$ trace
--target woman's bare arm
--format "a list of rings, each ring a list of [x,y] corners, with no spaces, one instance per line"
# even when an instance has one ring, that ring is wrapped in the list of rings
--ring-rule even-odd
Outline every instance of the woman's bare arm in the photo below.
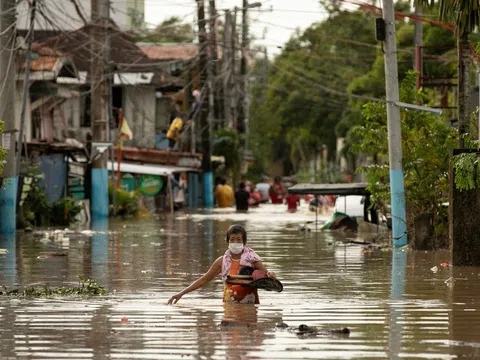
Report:
[[[223,256],[217,258],[211,266],[209,270],[203,275],[186,288],[179,293],[172,296],[169,300],[167,304],[174,304],[179,301],[182,296],[188,293],[196,290],[202,287],[207,284],[221,273],[222,268]]]
[[[263,271],[267,272],[267,276],[270,278],[276,279],[276,274],[273,272],[268,272],[268,271],[265,266],[262,262],[263,261],[258,261],[254,263],[253,264],[254,268],[257,270]]]

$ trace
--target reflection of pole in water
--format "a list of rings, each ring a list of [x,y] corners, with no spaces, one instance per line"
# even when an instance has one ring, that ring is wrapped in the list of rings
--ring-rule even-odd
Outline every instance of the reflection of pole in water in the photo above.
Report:
[[[405,288],[405,275],[407,260],[407,251],[394,248],[392,258],[391,289],[390,317],[389,346],[390,359],[399,359],[399,355],[401,351],[403,326],[398,320],[403,316],[404,312],[404,304],[403,304]]]
[[[212,219],[208,219],[204,222],[205,238],[205,248],[208,255],[209,262],[213,262],[215,254],[214,251],[215,246],[214,241],[214,233],[215,235],[214,227],[214,223]]]
[[[4,254],[0,253],[0,284],[8,287],[6,288],[11,288],[15,284],[20,282],[17,279],[16,252],[16,241],[15,234],[12,234],[5,237],[0,237],[0,249],[5,249],[6,253]]]
[[[91,249],[92,253],[91,255],[92,269],[92,278],[98,281],[98,280],[102,279],[105,283],[108,279],[108,231],[109,225],[108,218],[94,218],[92,222],[92,229],[94,233],[92,237]]]

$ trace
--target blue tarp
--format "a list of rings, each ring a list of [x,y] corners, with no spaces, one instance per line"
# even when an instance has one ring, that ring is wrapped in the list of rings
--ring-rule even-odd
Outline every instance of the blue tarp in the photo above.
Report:
[[[43,178],[40,183],[40,186],[44,188],[50,203],[53,203],[63,197],[65,190],[67,175],[67,166],[64,155],[60,154],[55,154],[51,155],[44,155],[40,156],[40,164],[39,169],[43,176]]]

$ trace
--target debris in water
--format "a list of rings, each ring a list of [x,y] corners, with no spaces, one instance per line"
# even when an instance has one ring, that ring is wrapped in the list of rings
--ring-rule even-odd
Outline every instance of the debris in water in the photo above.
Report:
[[[289,327],[289,325],[283,322],[279,323],[277,323],[276,326],[278,328],[282,328],[284,329]]]
[[[0,254],[8,254],[8,250],[3,248],[0,249]]]
[[[454,283],[454,279],[455,278],[452,277],[448,278],[446,281],[445,279],[445,283],[448,287],[452,287]]]
[[[126,323],[128,322],[128,318],[124,316],[124,317],[121,318],[121,322],[125,324]]]
[[[304,336],[306,337],[311,336],[315,336],[319,334],[323,335],[334,334],[350,335],[350,331],[347,327],[340,329],[318,329],[315,327],[313,327],[303,324],[298,327],[298,332],[296,329],[296,334],[303,337]]]
[[[437,273],[438,272],[438,268],[439,267],[435,266],[430,269],[433,273]]]

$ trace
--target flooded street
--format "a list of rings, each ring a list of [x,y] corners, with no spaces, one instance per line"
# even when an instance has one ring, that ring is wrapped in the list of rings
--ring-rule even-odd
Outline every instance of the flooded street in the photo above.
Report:
[[[56,242],[43,240],[31,234],[19,237],[16,243],[0,241],[0,248],[7,248],[10,253],[0,256],[0,284],[12,288],[35,285],[76,286],[79,275],[95,279],[110,291],[106,297],[33,299],[0,297],[0,359],[7,359],[361,359],[480,359],[480,268],[462,268],[442,267],[441,263],[450,261],[448,252],[427,253],[408,250],[394,252],[396,258],[393,264],[391,250],[363,250],[362,246],[342,243],[344,236],[330,233],[300,232],[297,227],[314,218],[303,209],[295,214],[287,214],[284,207],[266,206],[246,214],[214,211],[212,215],[199,214],[190,216],[180,213],[145,220],[110,223],[110,233],[68,235],[70,241]],[[167,300],[205,272],[216,258],[226,252],[225,232],[234,223],[244,224],[248,233],[248,243],[262,258],[268,269],[275,272],[284,285],[282,294],[259,290],[260,305],[222,305],[223,284],[219,278],[201,290],[185,295],[176,306],[166,306]],[[301,324],[318,327],[317,335],[300,335],[294,330]],[[330,333],[345,326],[352,332],[348,335]],[[278,323],[287,323],[289,328],[277,328]],[[230,325],[220,326],[222,320],[231,321]],[[430,269],[438,266],[437,273]]]

